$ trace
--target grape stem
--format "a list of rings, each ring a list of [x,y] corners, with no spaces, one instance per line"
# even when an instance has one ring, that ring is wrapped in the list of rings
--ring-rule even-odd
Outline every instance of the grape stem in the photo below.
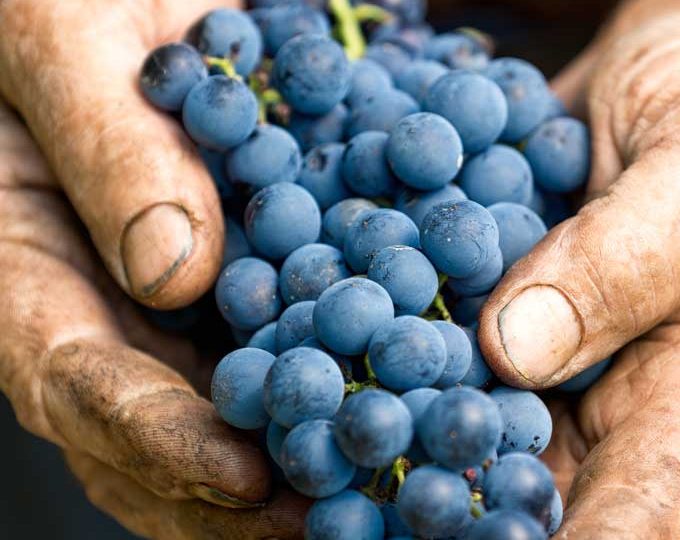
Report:
[[[409,464],[406,458],[400,456],[393,463],[391,472],[393,477],[397,479],[398,485],[397,491],[401,487],[405,481],[406,470]]]
[[[388,11],[374,4],[363,3],[358,5],[354,9],[354,14],[359,23],[368,22],[372,22],[382,24],[392,19],[392,14]]]
[[[364,55],[366,47],[366,43],[355,11],[351,5],[349,0],[329,0],[329,7],[337,22],[337,30],[341,41],[344,45],[346,54],[349,59],[354,60],[360,58]]]
[[[377,497],[377,488],[379,483],[382,476],[385,471],[384,467],[375,469],[375,470],[371,479],[368,484],[361,489],[361,490],[365,495],[375,501]]]
[[[234,65],[231,60],[227,58],[219,57],[205,56],[204,59],[205,63],[210,67],[216,67],[220,69],[227,77],[235,79],[242,81],[242,77],[236,72]]]
[[[367,374],[369,382],[373,383],[377,383],[377,377],[371,365],[370,360],[368,352],[364,357],[364,364]]]
[[[447,321],[445,322],[453,323],[453,319],[446,305],[442,293],[437,293],[433,304],[435,308],[439,313],[442,320]]]

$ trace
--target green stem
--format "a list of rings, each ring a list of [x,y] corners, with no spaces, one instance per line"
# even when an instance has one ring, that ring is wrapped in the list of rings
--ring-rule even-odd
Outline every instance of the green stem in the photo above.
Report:
[[[476,519],[478,519],[482,517],[483,516],[482,512],[479,507],[478,507],[474,504],[470,506],[470,512],[472,516]]]
[[[373,383],[377,382],[377,377],[370,363],[370,359],[368,353],[364,356],[364,365],[368,376],[368,380]]]
[[[329,0],[329,7],[337,22],[337,29],[341,42],[344,44],[346,53],[349,59],[354,60],[362,57],[365,53],[366,43],[358,20],[349,0]]]
[[[241,81],[242,77],[237,73],[233,63],[230,59],[221,57],[217,57],[205,56],[204,59],[205,63],[210,67],[217,67],[228,77],[236,79]]]
[[[403,457],[398,457],[394,462],[392,466],[392,476],[396,478],[398,483],[398,490],[402,486],[405,480],[406,474],[406,470],[408,465],[408,461]]]
[[[381,478],[386,468],[382,467],[383,468],[377,468],[368,484],[360,489],[365,495],[373,500],[377,499],[377,488],[379,484]]]
[[[383,23],[388,21],[392,18],[392,14],[388,11],[374,4],[363,3],[358,5],[354,9],[354,15],[360,23],[367,22]]]
[[[438,274],[439,286],[439,290],[446,284],[449,278],[450,277],[445,274],[441,273]]]
[[[433,304],[436,309],[439,313],[442,319],[443,320],[452,323],[453,319],[444,301],[444,299],[441,293],[437,293]]]

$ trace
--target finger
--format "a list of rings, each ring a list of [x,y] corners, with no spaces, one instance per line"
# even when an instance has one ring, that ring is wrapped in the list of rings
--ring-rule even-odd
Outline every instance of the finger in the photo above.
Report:
[[[491,296],[482,313],[480,323],[480,345],[493,369],[508,383],[532,388],[556,385],[606,357],[663,320],[678,307],[680,295],[675,269],[680,268],[680,251],[674,239],[680,223],[677,210],[680,204],[680,192],[676,185],[676,172],[680,162],[680,154],[672,144],[649,151],[627,170],[605,195],[583,207],[579,214],[551,231],[531,254],[514,266]]]
[[[280,492],[264,507],[251,510],[227,510],[196,501],[168,501],[160,498],[110,467],[86,455],[66,452],[67,462],[72,471],[84,486],[88,497],[93,504],[112,516],[128,529],[144,537],[166,540],[192,540],[196,538],[227,539],[251,539],[276,538],[281,540],[302,538],[304,516],[311,502],[290,492]]]
[[[189,303],[208,288],[219,270],[223,245],[223,222],[217,192],[193,145],[187,139],[177,121],[147,105],[137,88],[138,70],[149,50],[162,42],[179,38],[190,21],[221,2],[206,0],[190,3],[175,1],[133,3],[37,1],[4,1],[0,6],[0,31],[4,36],[0,48],[0,90],[23,115],[93,239],[111,274],[125,290],[146,304],[167,308]]]

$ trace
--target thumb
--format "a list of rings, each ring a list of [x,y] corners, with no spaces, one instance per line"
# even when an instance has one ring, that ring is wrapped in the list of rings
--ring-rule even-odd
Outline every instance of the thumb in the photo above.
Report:
[[[676,273],[680,266],[680,248],[676,240],[680,219],[677,209],[680,204],[680,194],[676,180],[680,157],[679,145],[666,142],[643,153],[602,196],[583,207],[579,214],[556,228],[524,259],[514,266],[491,296],[481,315],[479,336],[481,347],[491,366],[502,379],[511,384],[531,388],[554,386],[601,360],[659,323],[678,307],[680,294]]]

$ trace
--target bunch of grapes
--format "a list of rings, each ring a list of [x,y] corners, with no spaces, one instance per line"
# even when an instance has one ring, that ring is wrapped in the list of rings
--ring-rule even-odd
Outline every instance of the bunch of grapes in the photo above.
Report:
[[[485,35],[467,28],[438,35],[424,22],[425,2],[416,0],[348,1],[256,1],[248,13],[225,8],[210,12],[188,31],[186,42],[167,44],[152,52],[141,70],[141,89],[156,107],[179,114],[187,134],[196,142],[222,196],[227,225],[224,267],[215,288],[218,308],[242,347],[223,358],[213,376],[212,399],[223,420],[240,429],[265,431],[269,456],[295,490],[316,500],[306,519],[307,539],[447,538],[529,540],[545,538],[559,528],[563,507],[549,471],[537,457],[551,441],[552,425],[547,407],[535,393],[506,387],[495,381],[476,343],[476,320],[483,303],[505,272],[570,212],[566,195],[582,186],[589,171],[589,138],[586,125],[568,116],[537,68],[518,58],[491,59],[492,43]],[[580,391],[592,383],[606,367],[605,361],[564,386],[565,391]]]

